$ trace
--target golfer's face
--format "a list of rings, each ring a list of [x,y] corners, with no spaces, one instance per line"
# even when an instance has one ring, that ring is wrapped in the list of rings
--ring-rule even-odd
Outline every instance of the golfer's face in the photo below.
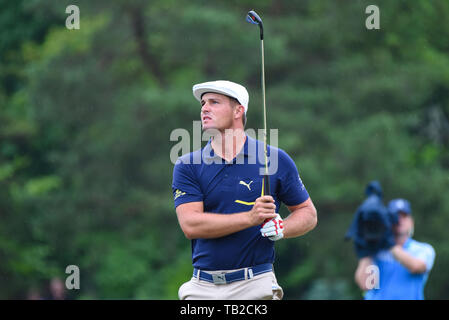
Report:
[[[230,99],[226,96],[216,93],[207,93],[202,96],[201,103],[201,118],[203,130],[212,129],[223,130],[231,127],[233,122],[233,109],[230,102]]]

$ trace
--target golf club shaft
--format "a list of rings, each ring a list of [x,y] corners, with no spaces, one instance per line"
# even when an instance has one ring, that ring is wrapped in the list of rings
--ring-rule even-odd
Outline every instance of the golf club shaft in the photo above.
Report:
[[[264,59],[264,47],[263,40],[264,36],[262,19],[260,17],[254,10],[248,12],[246,19],[249,23],[259,25],[261,44],[261,80],[262,86],[264,122],[264,128],[263,132],[264,136],[263,138],[263,142],[265,161],[265,173],[263,177],[262,195],[270,195],[269,176],[268,166],[267,143],[267,122],[266,109],[265,86],[265,82]]]
[[[268,171],[268,167],[267,144],[267,121],[266,106],[265,83],[264,60],[264,46],[263,39],[261,39],[261,59],[262,65],[261,69],[262,77],[261,75],[262,83],[263,106],[264,120],[264,127],[263,136],[265,163],[264,188],[264,195],[270,195],[269,178]]]

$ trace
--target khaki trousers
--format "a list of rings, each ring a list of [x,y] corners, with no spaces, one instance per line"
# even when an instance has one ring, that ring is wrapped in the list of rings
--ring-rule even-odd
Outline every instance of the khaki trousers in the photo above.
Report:
[[[255,276],[249,279],[237,281],[227,284],[216,284],[212,283],[192,277],[191,280],[181,285],[178,291],[179,300],[281,300],[283,296],[283,289],[278,284],[274,272],[270,271]],[[208,271],[208,273],[221,273],[221,271]],[[236,270],[227,270],[230,272]]]

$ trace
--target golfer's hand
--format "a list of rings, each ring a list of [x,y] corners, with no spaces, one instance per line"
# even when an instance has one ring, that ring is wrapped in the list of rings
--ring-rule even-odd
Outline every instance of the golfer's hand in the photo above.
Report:
[[[266,219],[270,220],[276,217],[276,212],[275,214],[276,207],[275,202],[272,196],[263,196],[256,199],[253,208],[248,212],[251,223],[253,226],[262,224]]]
[[[274,218],[262,224],[262,228],[260,230],[262,236],[264,237],[268,237],[270,240],[275,241],[282,239],[284,236],[283,232],[284,230],[283,224],[283,220],[278,213],[277,216]]]

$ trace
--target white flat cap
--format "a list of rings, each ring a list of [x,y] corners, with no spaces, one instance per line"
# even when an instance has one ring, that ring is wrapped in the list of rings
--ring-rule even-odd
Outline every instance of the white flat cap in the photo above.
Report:
[[[214,81],[196,84],[193,87],[193,94],[196,99],[200,101],[203,94],[210,92],[217,93],[232,97],[238,100],[240,104],[244,107],[246,113],[248,109],[249,95],[245,87],[239,84],[230,81],[224,80],[218,80]]]

